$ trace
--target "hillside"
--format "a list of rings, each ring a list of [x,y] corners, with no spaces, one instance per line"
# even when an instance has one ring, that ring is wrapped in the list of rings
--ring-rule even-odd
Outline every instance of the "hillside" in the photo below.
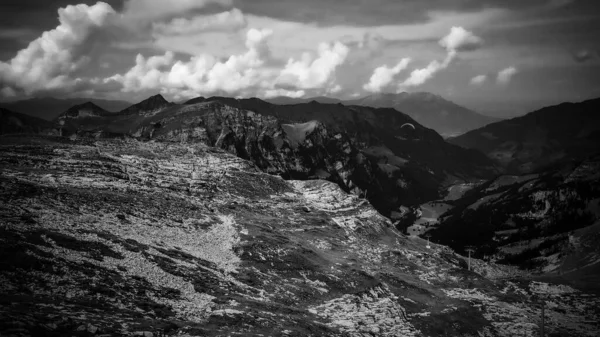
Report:
[[[186,336],[261,335],[316,336],[490,336],[538,335],[540,309],[533,301],[546,300],[546,331],[549,335],[572,336],[597,336],[600,298],[569,287],[524,279],[511,269],[473,260],[475,272],[466,270],[466,261],[447,248],[433,244],[429,250],[422,239],[404,237],[366,202],[326,181],[286,181],[258,170],[253,163],[200,143],[142,142],[131,140],[72,140],[48,137],[2,137],[0,144],[0,212],[3,220],[0,226],[0,334],[42,335],[182,335]]]
[[[428,231],[434,241],[463,252],[466,246],[476,246],[475,256],[482,257],[486,256],[498,262],[513,265],[571,282],[579,286],[598,289],[600,261],[596,244],[591,244],[599,235],[600,207],[600,156],[594,156],[581,161],[577,161],[535,174],[516,176],[504,175],[475,187],[456,200],[446,201],[452,207],[444,213],[438,223]]]
[[[50,134],[54,133],[54,125],[48,121],[27,115],[1,108],[0,109],[0,135],[15,133],[37,134],[41,133]]]
[[[564,163],[572,159],[581,159],[593,153],[600,152],[600,98],[577,103],[566,103],[541,109],[530,113],[524,116],[491,124],[458,137],[449,139],[448,142],[470,149],[475,149],[485,153],[488,157],[504,167],[509,174],[518,174],[534,172],[554,164]]]

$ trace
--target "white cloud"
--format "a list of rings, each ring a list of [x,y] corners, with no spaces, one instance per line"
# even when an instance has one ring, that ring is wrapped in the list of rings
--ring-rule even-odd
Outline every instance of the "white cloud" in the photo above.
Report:
[[[447,68],[450,63],[454,58],[457,52],[453,51],[450,51],[445,58],[441,63],[436,60],[430,62],[425,68],[417,69],[413,70],[408,78],[398,86],[398,92],[402,92],[405,87],[418,86],[424,84],[428,80],[432,78],[437,72],[443,69]]]
[[[151,21],[158,18],[168,17],[177,14],[186,12],[187,13],[193,10],[203,8],[210,4],[218,4],[224,6],[232,6],[232,0],[171,0],[167,1],[163,0],[127,0],[124,5],[123,15],[127,20],[144,21]]]
[[[408,78],[398,86],[398,92],[403,91],[404,87],[418,86],[423,84],[434,76],[439,71],[447,68],[454,59],[459,51],[476,50],[482,44],[482,39],[474,35],[472,32],[468,31],[461,27],[453,26],[448,34],[439,41],[439,44],[447,50],[447,54],[445,58],[442,62],[435,60],[431,62],[424,68],[413,70]]]
[[[190,19],[184,18],[175,18],[166,23],[162,22],[154,23],[152,27],[154,35],[188,35],[211,31],[237,31],[246,27],[247,25],[246,19],[243,13],[238,8],[234,8],[228,11],[210,15],[202,15],[194,17]]]
[[[336,68],[340,65],[344,63],[350,49],[339,41],[332,44],[326,43],[321,43],[318,48],[318,57],[313,59],[309,53],[304,53],[300,60],[289,59],[285,67],[281,72],[276,82],[277,84],[281,85],[294,87],[300,89],[308,89],[322,87],[329,83]]]
[[[462,27],[452,26],[450,33],[439,41],[439,44],[445,48],[449,51],[465,51],[474,50],[480,47],[483,42],[481,38],[475,35],[471,32],[466,30]]]
[[[270,98],[283,96],[293,98],[298,98],[302,97],[306,94],[304,90],[298,90],[276,89],[267,89],[264,94],[265,98]]]
[[[269,69],[260,69],[268,55],[267,39],[272,32],[268,30],[249,29],[246,36],[246,46],[248,50],[243,54],[230,56],[226,61],[221,62],[209,54],[204,54],[190,58],[188,62],[174,61],[172,52],[168,52],[163,56],[154,56],[146,60],[141,54],[136,57],[136,65],[123,75],[118,74],[105,80],[122,83],[124,92],[137,92],[147,90],[161,90],[174,93],[179,92],[184,92],[184,96],[195,96],[199,93],[223,91],[233,94],[250,88],[263,86],[266,78],[269,74]]]
[[[86,55],[81,55],[81,51],[92,34],[101,27],[107,24],[111,16],[115,14],[114,10],[107,3],[99,2],[92,6],[82,4],[58,9],[60,25],[53,30],[47,31],[29,44],[27,48],[20,50],[14,58],[7,62],[0,62],[0,80],[14,87],[21,88],[28,94],[42,90],[68,89],[80,81],[69,76],[89,61],[90,57]]]
[[[487,75],[477,75],[477,76],[472,77],[469,83],[472,85],[482,85],[487,79]]]
[[[383,88],[390,84],[394,77],[407,67],[410,61],[410,58],[403,58],[395,67],[390,68],[385,65],[383,65],[375,69],[368,83],[363,86],[366,91],[375,92],[379,92]]]
[[[512,66],[507,68],[506,68],[498,72],[497,79],[496,79],[498,84],[502,84],[505,85],[509,83],[514,75],[519,71],[514,67]]]

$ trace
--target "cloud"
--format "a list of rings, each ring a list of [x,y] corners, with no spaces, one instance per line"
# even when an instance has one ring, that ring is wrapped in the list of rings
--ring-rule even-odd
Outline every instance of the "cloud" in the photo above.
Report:
[[[518,71],[515,67],[511,66],[511,67],[506,68],[498,72],[496,80],[498,84],[506,85],[510,82],[512,78]]]
[[[273,32],[266,30],[250,29],[246,35],[246,44],[247,50],[244,54],[231,56],[224,62],[219,61],[211,55],[207,54],[191,57],[188,62],[174,61],[172,52],[166,52],[165,55],[151,57],[146,60],[141,54],[136,57],[136,65],[123,75],[118,74],[106,79],[105,82],[114,81],[122,83],[124,92],[138,92],[146,90],[161,90],[168,93],[179,94],[185,96],[195,96],[199,93],[211,93],[222,91],[232,94],[239,93],[247,89],[263,87],[267,82],[266,78],[270,73],[268,69],[260,69],[269,53],[266,43],[267,39]]]
[[[460,51],[469,51],[474,50],[480,47],[482,43],[482,39],[474,35],[472,32],[468,31],[461,27],[452,27],[449,34],[439,40],[439,44],[447,50],[446,58],[441,62],[436,60],[432,61],[424,68],[413,70],[408,78],[398,86],[398,92],[402,91],[405,87],[418,86],[423,84],[434,76],[439,71],[448,67],[449,65]]]
[[[449,51],[468,51],[477,49],[483,44],[483,40],[479,37],[461,27],[454,26],[451,29],[450,33],[439,41],[439,44],[445,48]]]
[[[283,96],[293,98],[298,98],[302,97],[307,93],[303,90],[290,90],[278,88],[279,89],[267,89],[264,94],[265,98],[270,98]]]
[[[142,21],[147,21],[149,22],[159,18],[163,18],[171,16],[175,14],[184,13],[188,13],[191,11],[204,8],[209,5],[214,4],[220,5],[224,7],[228,7],[232,6],[232,0],[171,0],[167,1],[163,0],[129,0],[124,3],[123,15],[126,20]]]
[[[318,57],[313,59],[309,53],[304,53],[300,60],[289,59],[285,67],[281,72],[276,82],[278,85],[294,87],[300,89],[307,89],[326,86],[329,83],[336,68],[340,65],[344,63],[349,52],[349,48],[345,45],[339,42],[333,43],[321,43],[318,48]]]
[[[115,13],[111,6],[101,1],[92,6],[83,4],[67,6],[58,10],[60,24],[55,29],[45,32],[39,37],[33,41],[24,49],[20,50],[14,58],[7,62],[0,62],[0,81],[14,87],[22,89],[25,93],[30,94],[37,91],[62,89],[67,90],[77,84],[80,80],[74,79],[69,76],[90,61],[90,57],[84,53],[86,44],[90,43],[89,38],[101,27],[105,26],[110,19]]]
[[[399,74],[403,70],[406,68],[411,60],[410,58],[403,58],[395,67],[390,68],[385,65],[383,65],[375,69],[368,83],[363,86],[363,89],[370,92],[378,92],[385,87],[391,83],[395,75]]]
[[[482,85],[487,79],[487,75],[477,75],[471,79],[469,83],[472,85]]]
[[[232,10],[210,15],[203,15],[194,17],[190,19],[184,18],[175,18],[167,23],[162,22],[154,23],[152,27],[154,34],[161,35],[189,35],[212,31],[237,31],[246,27],[247,23],[245,16],[238,8],[230,9]]]
[[[595,53],[586,49],[583,49],[573,53],[573,57],[576,62],[580,63],[584,63],[595,58],[599,56],[598,53]]]

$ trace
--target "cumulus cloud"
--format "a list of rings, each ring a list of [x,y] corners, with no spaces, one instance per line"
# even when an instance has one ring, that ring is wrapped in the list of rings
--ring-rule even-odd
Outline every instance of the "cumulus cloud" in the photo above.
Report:
[[[439,44],[447,50],[446,56],[442,62],[435,60],[431,62],[424,68],[413,70],[408,78],[398,86],[398,92],[402,91],[405,87],[418,86],[423,84],[428,80],[432,78],[436,73],[448,67],[450,63],[454,60],[458,52],[474,50],[480,47],[482,43],[482,39],[461,27],[452,27],[450,33],[440,40],[439,39]]]
[[[20,50],[14,58],[7,62],[0,62],[0,80],[10,86],[21,89],[28,94],[38,91],[45,90],[67,89],[77,84],[78,80],[69,76],[90,60],[89,56],[83,55],[82,51],[88,39],[95,31],[104,26],[115,12],[107,3],[99,2],[92,6],[83,4],[65,7],[58,10],[60,24],[55,29],[45,32],[38,38],[33,41],[24,49]]]
[[[482,85],[487,79],[487,75],[478,75],[472,78],[471,79],[469,83],[472,85]]]
[[[483,41],[481,38],[475,35],[471,32],[466,30],[462,27],[457,27],[455,26],[451,28],[450,33],[439,41],[439,44],[450,52],[453,51],[468,51],[478,49],[482,45]]]
[[[378,92],[391,83],[395,75],[399,74],[403,70],[407,67],[411,59],[409,58],[403,58],[397,65],[391,68],[383,65],[375,69],[368,83],[363,86],[366,91],[373,92]]]
[[[498,72],[496,80],[498,84],[500,84],[505,85],[509,83],[514,75],[518,72],[517,68],[516,68],[512,66],[507,68],[506,68]]]
[[[271,98],[283,96],[293,98],[298,98],[302,97],[307,93],[303,90],[290,90],[279,88],[275,89],[267,89],[264,94],[265,98]]]
[[[273,33],[269,30],[262,30],[250,29],[246,35],[246,44],[247,50],[244,54],[231,56],[224,62],[219,61],[213,56],[206,54],[192,57],[188,62],[174,61],[172,52],[168,52],[161,56],[155,56],[145,59],[141,54],[136,57],[136,65],[123,75],[118,74],[104,80],[122,83],[124,92],[137,92],[147,90],[160,90],[173,93],[179,92],[184,96],[194,96],[202,92],[212,93],[222,91],[232,94],[239,93],[246,89],[263,87],[267,82],[267,77],[272,75],[268,69],[261,69],[268,54],[267,38]]]
[[[159,22],[153,24],[153,33],[160,35],[189,35],[212,31],[236,31],[244,28],[248,25],[246,19],[243,13],[238,8],[234,8],[228,11],[210,15],[202,15],[194,17],[190,19],[184,18],[175,18],[168,22]]]
[[[335,70],[338,66],[344,63],[350,48],[339,42],[334,43],[321,43],[318,48],[318,57],[314,58],[308,53],[304,53],[300,60],[289,59],[285,67],[276,81],[278,85],[293,87],[299,89],[307,89],[325,86],[330,83]]]
[[[400,93],[405,87],[418,86],[424,84],[428,80],[432,78],[437,72],[448,67],[448,66],[454,58],[457,52],[454,51],[450,51],[442,62],[435,60],[431,62],[424,68],[416,69],[412,71],[409,77],[403,82],[399,85],[398,90]]]
[[[185,12],[189,13],[190,11],[203,8],[211,4],[216,4],[228,7],[232,5],[232,0],[171,0],[167,1],[163,0],[127,0],[124,4],[123,16],[128,20],[143,21],[151,21],[158,18],[162,18]]]

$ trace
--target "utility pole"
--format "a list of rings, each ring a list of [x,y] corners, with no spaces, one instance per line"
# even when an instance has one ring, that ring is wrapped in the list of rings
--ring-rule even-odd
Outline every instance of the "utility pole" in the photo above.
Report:
[[[471,246],[469,246],[465,248],[465,251],[468,252],[468,269],[470,272],[471,268],[471,254],[475,252],[475,248]]]
[[[545,308],[544,306],[545,302],[542,298],[541,305],[541,337],[544,337],[545,335],[544,327],[545,323]]]

